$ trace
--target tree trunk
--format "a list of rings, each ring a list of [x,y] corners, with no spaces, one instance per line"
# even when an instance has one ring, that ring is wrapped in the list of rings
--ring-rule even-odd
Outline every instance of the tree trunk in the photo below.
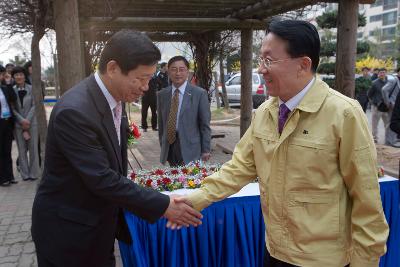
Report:
[[[84,78],[84,67],[81,48],[82,48],[80,39],[79,22],[78,5],[77,0],[54,0],[54,12],[56,36],[57,43],[58,59],[59,80],[61,95]]]
[[[354,97],[355,85],[355,66],[357,42],[358,12],[358,0],[339,0],[339,7],[337,23],[337,50],[335,76],[336,77],[335,86],[336,90],[349,97]]]
[[[47,125],[46,114],[43,100],[44,96],[42,94],[41,68],[41,58],[39,46],[39,43],[44,34],[44,29],[42,30],[36,30],[33,34],[31,45],[32,71],[32,91],[34,98],[35,108],[35,112],[37,120],[38,126],[37,124],[40,146],[40,151],[39,151],[41,159],[41,169],[43,172],[44,162],[44,158],[45,148],[47,133]]]
[[[217,109],[220,109],[221,108],[221,104],[220,99],[218,85],[218,76],[216,72],[214,74],[214,84],[215,88],[214,93],[216,99]]]
[[[241,95],[241,103],[240,134],[241,138],[247,130],[250,125],[251,121],[252,107],[252,29],[242,30],[241,33]]]
[[[225,84],[224,69],[223,62],[224,58],[223,56],[223,52],[222,47],[219,52],[219,60],[220,78],[222,90],[222,97],[224,105],[224,109],[229,110],[230,106],[229,105],[226,88]]]

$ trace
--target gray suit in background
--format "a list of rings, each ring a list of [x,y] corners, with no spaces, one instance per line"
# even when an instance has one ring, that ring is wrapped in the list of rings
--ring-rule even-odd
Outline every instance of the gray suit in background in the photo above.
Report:
[[[388,80],[387,82],[382,89],[382,94],[383,100],[385,103],[389,108],[388,114],[389,120],[392,116],[392,114],[396,99],[400,91],[400,83],[399,78],[395,76],[393,77],[388,76]],[[396,145],[397,141],[398,141],[397,134],[390,129],[389,125],[388,124],[386,131],[385,139],[385,143],[388,145]]]
[[[210,123],[211,116],[209,103],[206,90],[193,86],[187,83],[184,94],[180,111],[179,110],[178,131],[182,156],[182,157],[185,164],[200,159],[202,153],[210,153],[211,134]],[[169,149],[170,146],[167,140],[167,123],[170,110],[172,95],[172,87],[168,86],[157,93],[157,107],[158,119],[159,139],[161,150],[160,160],[163,165],[167,161]]]
[[[17,100],[13,109],[15,116],[16,121],[15,128],[15,136],[18,148],[19,158],[20,171],[21,177],[24,181],[30,178],[39,178],[40,173],[38,147],[38,135],[37,122],[35,113],[35,109],[34,98],[32,94],[32,88],[30,84],[25,84],[26,95],[23,99],[23,105],[21,105],[20,97],[18,93],[19,90],[15,84],[14,89],[17,96]],[[28,131],[31,137],[30,140],[26,141],[23,136],[23,130],[21,125],[21,121],[25,119],[30,120],[30,127]],[[27,154],[29,150],[29,162]]]

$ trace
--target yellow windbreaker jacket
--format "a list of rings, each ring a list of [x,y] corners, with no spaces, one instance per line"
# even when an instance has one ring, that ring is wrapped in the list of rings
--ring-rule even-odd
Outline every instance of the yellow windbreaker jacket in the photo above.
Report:
[[[291,112],[280,136],[278,132],[278,99],[274,97],[268,100],[255,111],[250,127],[236,146],[231,160],[223,165],[220,171],[205,179],[202,188],[187,197],[198,211],[213,203],[239,191],[244,186],[259,176],[260,198],[266,229],[266,244],[271,256],[288,263],[305,267],[342,267],[350,262],[351,267],[374,267],[378,266],[380,256],[384,254],[389,230],[383,212],[377,175],[376,151],[366,118],[358,102],[345,96],[330,88],[320,78],[316,80],[296,109]]]

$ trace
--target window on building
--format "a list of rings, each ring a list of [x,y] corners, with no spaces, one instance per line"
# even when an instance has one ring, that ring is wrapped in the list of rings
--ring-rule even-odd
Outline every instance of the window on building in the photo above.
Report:
[[[382,44],[382,54],[389,57],[393,57],[395,53],[395,43],[393,42],[389,43],[386,43]]]
[[[382,20],[382,14],[378,14],[380,15],[369,16],[371,17],[369,18],[370,22],[374,22]]]
[[[394,9],[392,8],[397,8],[398,4],[398,0],[383,0],[383,10]]]
[[[363,36],[363,32],[358,32],[357,34],[357,38],[362,38]]]
[[[396,24],[397,22],[397,11],[392,11],[394,12],[389,12],[382,15],[382,24],[383,26],[387,25]]]
[[[396,27],[392,27],[388,28],[382,29],[382,40],[391,40],[395,38]]]
[[[376,0],[375,3],[371,4],[371,7],[375,7],[380,6],[383,4],[383,0]]]

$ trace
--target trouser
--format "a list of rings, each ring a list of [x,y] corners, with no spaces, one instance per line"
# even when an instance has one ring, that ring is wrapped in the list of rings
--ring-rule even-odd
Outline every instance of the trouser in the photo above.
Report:
[[[266,267],[298,267],[300,266],[290,264],[279,260],[275,258],[271,257],[266,248],[264,250],[264,257],[263,266]],[[349,264],[344,267],[348,267],[350,266]]]
[[[26,141],[23,137],[23,131],[20,127],[15,129],[15,137],[17,142],[19,157],[19,161],[21,178],[25,180],[29,178],[39,178],[40,172],[39,162],[38,145],[38,134],[36,126],[32,126],[29,131],[31,136],[30,140]],[[29,161],[28,158],[28,151],[29,153]]]
[[[176,135],[176,139],[174,143],[170,144],[168,154],[167,160],[169,163],[171,167],[181,166],[185,164],[184,163],[182,156],[181,150],[179,136],[177,132]]]
[[[389,126],[390,122],[389,112],[382,112],[378,110],[376,105],[372,105],[371,108],[371,112],[372,120],[371,125],[372,123],[372,134],[375,142],[379,141],[378,140],[378,128],[377,130],[378,124],[381,118],[384,124],[385,134],[385,138],[386,136],[387,130]]]
[[[142,101],[142,108],[141,112],[142,118],[142,127],[143,129],[147,129],[148,128],[147,121],[148,108],[150,107],[152,115],[151,119],[151,123],[152,129],[157,129],[157,101],[155,100],[150,100],[152,101],[146,100],[144,101]]]
[[[14,178],[12,166],[12,160],[11,153],[12,149],[13,127],[13,123],[11,119],[0,119],[0,183],[2,183],[13,180]]]
[[[390,123],[388,123],[386,130],[385,137],[385,143],[388,145],[393,145],[397,143],[398,142],[398,138],[397,133],[396,133],[390,129]],[[389,122],[392,116],[393,110],[391,110],[388,112]]]

